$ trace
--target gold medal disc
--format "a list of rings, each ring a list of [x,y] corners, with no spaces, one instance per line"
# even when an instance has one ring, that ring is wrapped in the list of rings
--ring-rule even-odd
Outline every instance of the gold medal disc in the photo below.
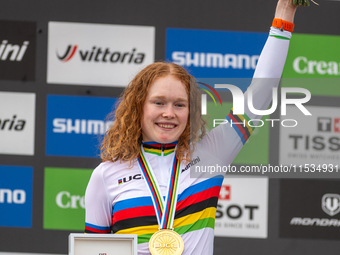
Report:
[[[181,255],[183,251],[184,247],[184,243],[183,240],[179,234],[172,230],[168,229],[161,229],[152,235],[149,242],[149,249],[152,255]]]

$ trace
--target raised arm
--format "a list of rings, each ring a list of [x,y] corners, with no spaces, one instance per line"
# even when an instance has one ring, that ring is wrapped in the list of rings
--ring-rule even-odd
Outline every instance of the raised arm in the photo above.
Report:
[[[253,104],[255,110],[266,110],[272,100],[273,88],[278,87],[285,63],[289,46],[289,41],[291,37],[294,26],[293,24],[295,15],[297,9],[297,5],[293,5],[293,0],[279,0],[276,9],[274,17],[273,26],[271,28],[269,36],[261,54],[255,71],[252,83],[245,94],[245,114],[251,119],[261,119],[261,114],[255,113],[253,109],[249,109],[248,104],[248,96],[251,96]],[[252,95],[249,95],[249,90],[252,90]],[[254,122],[255,126],[258,123]]]
[[[247,120],[261,119],[261,114],[257,114],[248,108],[248,104],[249,90],[252,90],[252,104],[256,110],[266,110],[272,100],[272,88],[279,86],[280,80],[282,74],[288,51],[289,43],[291,36],[291,32],[281,29],[275,27],[271,27],[270,34],[261,54],[256,68],[252,82],[248,89],[244,95],[244,115],[238,115],[231,111],[225,119],[229,122],[219,126],[213,130],[201,141],[200,146],[202,148],[208,149],[210,155],[223,162],[226,165],[231,164],[234,159],[245,143],[248,139],[252,132],[252,128],[248,125]],[[297,7],[293,5],[292,0],[278,0],[274,18],[288,22],[293,23],[294,18]],[[251,124],[253,126],[257,125],[257,121],[252,121]],[[236,126],[235,122],[242,123]],[[230,124],[231,120],[234,124]]]

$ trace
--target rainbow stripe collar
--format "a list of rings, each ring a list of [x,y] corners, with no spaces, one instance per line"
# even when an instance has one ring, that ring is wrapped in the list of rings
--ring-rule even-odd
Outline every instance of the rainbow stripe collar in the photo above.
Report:
[[[162,152],[163,152],[163,156],[166,156],[171,154],[175,151],[175,147],[176,147],[178,141],[175,141],[175,142],[167,144],[163,144],[155,142],[142,142],[142,145],[146,153],[151,153],[160,156],[162,156]]]
[[[168,186],[167,196],[164,199],[161,195],[160,189],[156,178],[154,178],[154,174],[150,164],[144,154],[144,150],[142,147],[138,159],[139,165],[147,186],[150,192],[151,197],[153,202],[156,214],[158,223],[160,229],[172,229],[174,219],[177,200],[177,195],[180,173],[180,163],[177,158],[175,153],[174,157],[171,170]]]

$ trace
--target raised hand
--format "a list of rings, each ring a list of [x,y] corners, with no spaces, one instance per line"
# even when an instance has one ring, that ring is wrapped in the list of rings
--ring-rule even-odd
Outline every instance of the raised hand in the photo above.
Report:
[[[277,4],[275,15],[275,18],[284,20],[289,22],[294,23],[294,18],[296,10],[298,6],[293,3],[295,1],[309,1],[307,0],[279,0]]]

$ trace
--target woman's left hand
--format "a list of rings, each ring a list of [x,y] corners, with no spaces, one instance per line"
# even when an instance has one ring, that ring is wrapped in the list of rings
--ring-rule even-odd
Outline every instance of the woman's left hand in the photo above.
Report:
[[[294,23],[294,19],[296,11],[296,10],[298,6],[293,4],[293,0],[279,0],[277,4],[275,15],[275,18],[284,20],[289,22]]]

